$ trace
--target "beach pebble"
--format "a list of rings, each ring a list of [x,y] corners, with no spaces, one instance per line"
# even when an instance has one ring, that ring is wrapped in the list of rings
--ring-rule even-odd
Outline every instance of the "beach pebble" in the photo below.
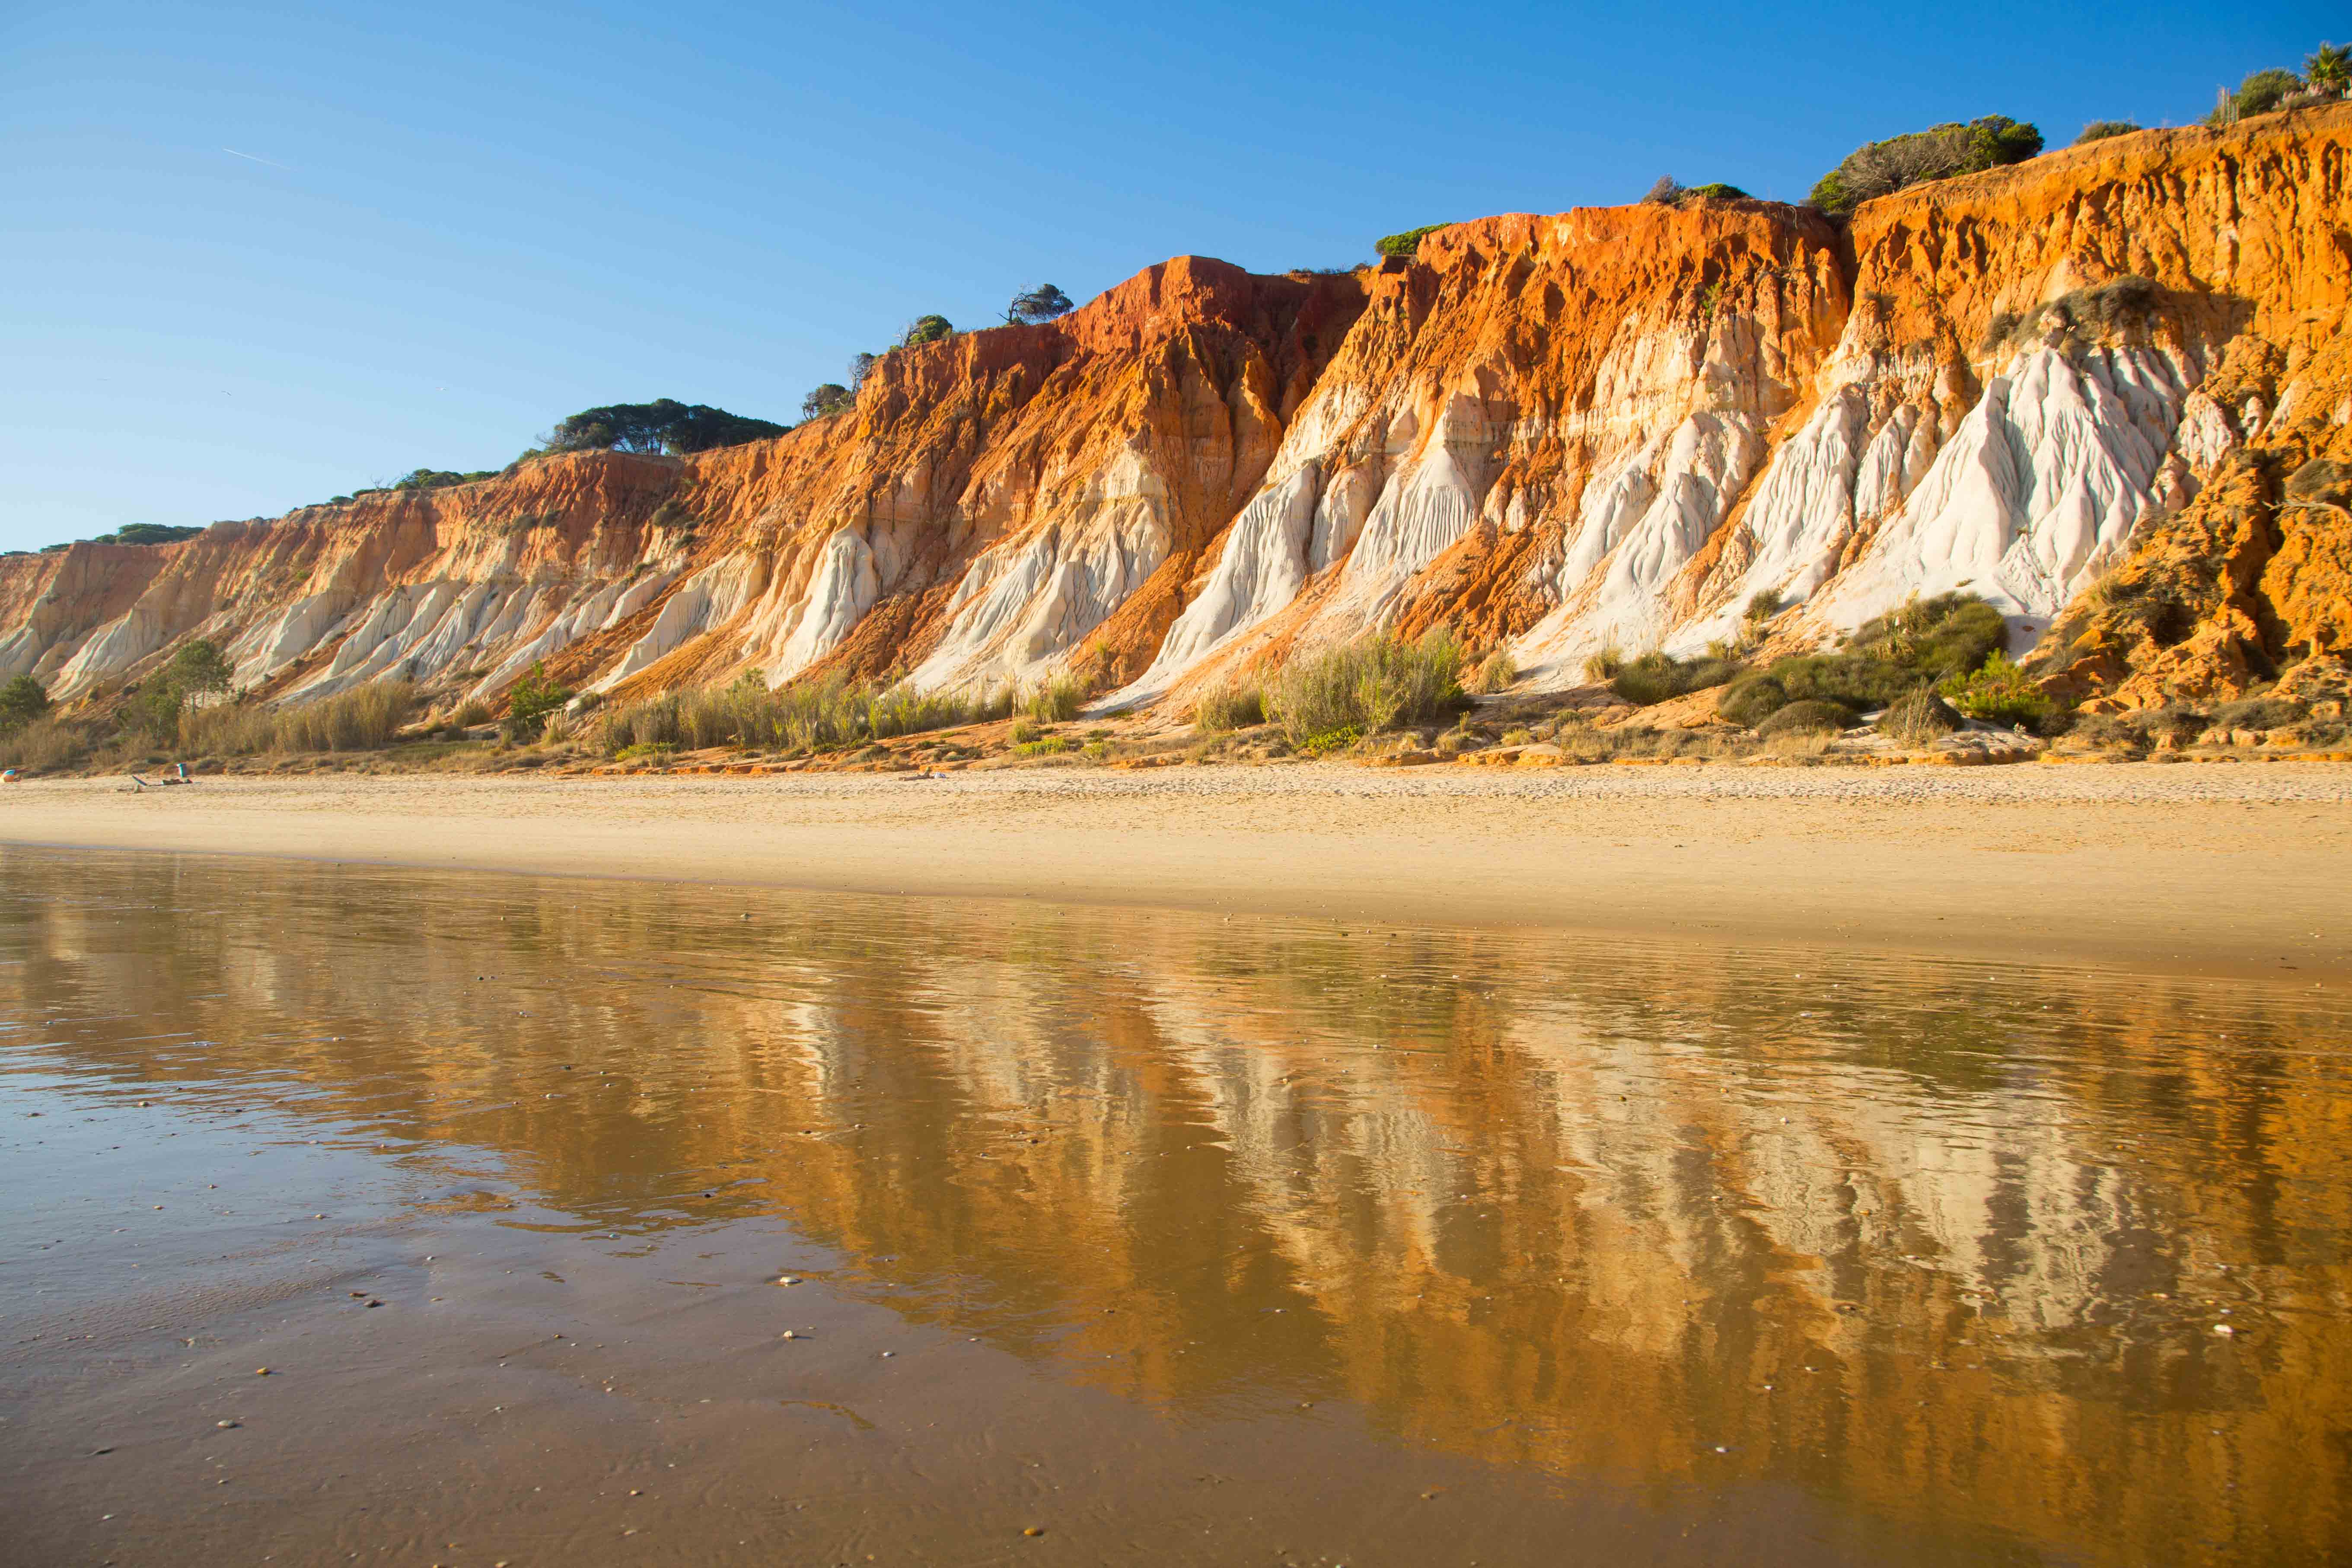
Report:
[[[272,1369],[267,1365],[256,1368],[255,1376],[268,1376],[272,1374]]]
[[[2236,1331],[2232,1326],[2226,1324],[2215,1324],[2212,1331],[2215,1334],[2225,1337],[2233,1336]]]
[[[223,1419],[216,1422],[216,1427],[222,1429],[232,1429],[237,1427],[240,1424],[235,1421]]]

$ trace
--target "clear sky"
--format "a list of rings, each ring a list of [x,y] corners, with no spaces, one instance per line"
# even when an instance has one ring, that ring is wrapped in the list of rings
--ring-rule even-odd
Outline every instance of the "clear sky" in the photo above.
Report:
[[[425,467],[500,467],[562,415],[598,403],[669,396],[790,422],[804,392],[927,310],[981,325],[1019,288],[1052,280],[1082,300],[1168,255],[1204,253],[1263,270],[1354,263],[1380,235],[1431,221],[1633,201],[1662,173],[1793,201],[1856,142],[1992,111],[2035,121],[2060,146],[2093,117],[2186,123],[2252,68],[2296,64],[2323,36],[2352,34],[2341,9],[2293,0],[2273,5],[1022,5],[254,4],[5,0],[0,37],[0,548],[35,547],[138,521],[184,523],[271,514]]]

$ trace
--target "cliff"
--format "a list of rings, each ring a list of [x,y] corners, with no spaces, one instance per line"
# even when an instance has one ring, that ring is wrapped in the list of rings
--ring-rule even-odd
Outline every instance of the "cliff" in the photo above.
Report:
[[[1867,203],[1850,223],[1747,199],[1494,217],[1433,232],[1413,258],[1351,275],[1257,276],[1194,257],[1158,265],[1054,324],[985,330],[885,357],[849,411],[765,442],[677,459],[586,454],[535,461],[496,479],[216,527],[182,544],[0,559],[0,676],[32,670],[63,696],[104,692],[198,635],[230,649],[242,681],[274,695],[318,694],[390,674],[492,697],[536,658],[579,685],[636,689],[832,668],[941,687],[1030,680],[1069,668],[1129,704],[1181,696],[1227,670],[1382,628],[1451,624],[1479,646],[1507,643],[1534,685],[1573,685],[1596,648],[1694,650],[1731,632],[1759,594],[1793,605],[1772,627],[1790,644],[1824,639],[1913,595],[1961,588],[1994,599],[2051,685],[2105,706],[2235,692],[2352,637],[2352,376],[2341,317],[2352,283],[2351,107],[2330,106],[2209,129],[2145,132]]]

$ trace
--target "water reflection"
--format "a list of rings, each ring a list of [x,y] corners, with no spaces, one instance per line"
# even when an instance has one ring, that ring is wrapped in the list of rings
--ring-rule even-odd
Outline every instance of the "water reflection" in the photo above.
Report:
[[[2347,1009],[2329,993],[2003,966],[998,904],[950,907],[888,900],[8,851],[0,894],[0,1064],[226,1106],[268,1103],[356,1146],[494,1151],[508,1178],[586,1231],[630,1236],[772,1213],[852,1261],[842,1284],[1185,1419],[1348,1400],[1395,1438],[1657,1497],[1744,1480],[1790,1484],[1853,1515],[2108,1563],[2193,1555],[2311,1562],[2348,1557],[2352,1201]]]

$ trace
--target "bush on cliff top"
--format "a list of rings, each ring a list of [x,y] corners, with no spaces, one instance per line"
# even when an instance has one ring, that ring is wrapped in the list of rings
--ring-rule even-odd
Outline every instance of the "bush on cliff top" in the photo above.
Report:
[[[850,388],[837,383],[825,383],[812,390],[803,399],[801,411],[804,420],[824,417],[848,410],[855,405],[855,395]]]
[[[1375,250],[1383,257],[1411,260],[1416,256],[1421,240],[1428,235],[1453,225],[1437,222],[1384,237],[1376,242]]]
[[[2072,145],[2080,146],[2101,140],[2136,132],[2144,128],[2133,121],[2117,120],[2101,120],[2087,123]]]
[[[896,346],[901,348],[915,347],[947,340],[954,335],[955,330],[950,321],[942,315],[932,313],[919,317],[903,329]]]
[[[1858,147],[1815,184],[1809,204],[1827,213],[1851,213],[1860,203],[1919,183],[1948,178],[2024,161],[2041,153],[2044,142],[2037,127],[1993,114],[1966,123],[1951,122]]]

